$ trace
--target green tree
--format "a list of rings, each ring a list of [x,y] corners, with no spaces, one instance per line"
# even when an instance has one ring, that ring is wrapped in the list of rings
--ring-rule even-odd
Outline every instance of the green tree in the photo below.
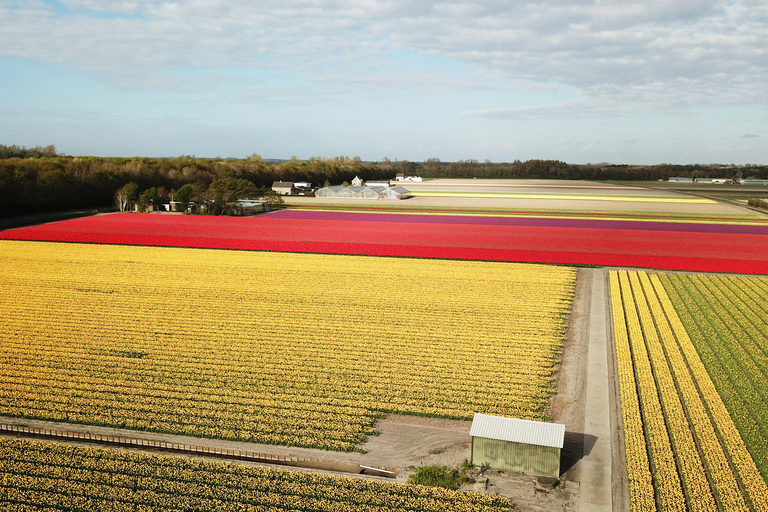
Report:
[[[149,207],[152,206],[157,195],[156,187],[151,187],[151,188],[144,190],[139,197],[139,205],[145,210],[149,210]]]
[[[114,197],[116,205],[121,212],[130,210],[138,195],[138,184],[135,182],[129,182],[116,192]]]
[[[228,213],[228,209],[227,204],[235,201],[239,199],[252,199],[256,198],[260,195],[259,190],[253,183],[247,180],[230,177],[213,181],[206,192],[205,196],[211,203],[208,208],[208,213],[216,215]]]
[[[193,186],[190,184],[185,184],[176,191],[172,191],[171,195],[172,199],[181,203],[180,211],[185,212],[189,206],[190,198],[193,192]]]

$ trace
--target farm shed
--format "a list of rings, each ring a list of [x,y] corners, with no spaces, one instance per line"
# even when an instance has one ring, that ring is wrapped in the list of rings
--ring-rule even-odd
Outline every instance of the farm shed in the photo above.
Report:
[[[668,180],[669,182],[686,183],[692,183],[694,179],[687,177],[669,177]]]
[[[482,465],[499,470],[519,472],[532,475],[558,478],[560,474],[560,461],[565,431],[564,425],[488,415],[476,413],[470,430],[471,442],[471,464]]]

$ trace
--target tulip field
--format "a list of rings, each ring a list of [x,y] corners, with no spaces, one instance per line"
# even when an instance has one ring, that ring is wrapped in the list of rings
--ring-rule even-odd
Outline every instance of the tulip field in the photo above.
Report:
[[[763,476],[768,478],[768,397],[768,279],[742,276],[662,274],[661,279],[680,318],[711,376]]]
[[[371,512],[398,510],[441,512],[479,512],[514,509],[507,498],[428,487],[339,477],[148,454],[0,438],[0,502],[5,510],[31,510],[170,511],[188,510],[207,511],[270,512],[288,511]]]
[[[62,421],[206,437],[347,451],[357,450],[366,437],[374,434],[375,419],[388,412],[470,420],[476,412],[545,420],[576,273],[574,268],[524,264],[155,247],[3,241],[0,245],[0,328],[4,349],[0,355],[0,415]]]
[[[651,274],[635,271],[612,271],[610,275],[611,297],[631,505],[634,511],[664,510],[697,511],[765,510],[768,506],[768,487],[761,472],[765,470],[765,434],[761,420],[765,415],[765,403],[759,395],[768,388],[759,379],[766,379],[759,362],[764,358],[765,338],[759,339],[762,322],[766,281],[758,278],[725,278],[670,274]],[[749,373],[743,376],[729,355],[718,361],[714,353],[741,355]],[[742,304],[749,304],[752,309],[739,314]],[[748,385],[754,386],[752,396],[745,391]],[[757,401],[741,400],[742,395]],[[754,376],[758,381],[746,384]],[[701,344],[710,346],[708,353]]]
[[[82,218],[0,232],[0,239],[54,241],[297,252],[542,263],[574,265],[626,266],[658,269],[768,274],[768,225],[765,221],[671,222],[570,218],[497,216],[488,211],[486,215],[440,215],[283,210],[247,218],[119,213]]]
[[[607,271],[610,295],[608,336],[613,335],[631,511],[768,511],[768,222],[756,216],[710,217],[623,212],[622,216],[477,210],[311,205],[246,218],[120,213],[0,231],[0,416],[54,421],[208,438],[349,452],[365,450],[365,440],[376,435],[376,421],[388,413],[470,421],[476,412],[545,422],[558,415],[550,408],[563,348],[579,265],[633,268]],[[74,495],[81,509],[120,510],[509,510],[509,500],[378,482],[0,437],[0,503],[65,509]]]

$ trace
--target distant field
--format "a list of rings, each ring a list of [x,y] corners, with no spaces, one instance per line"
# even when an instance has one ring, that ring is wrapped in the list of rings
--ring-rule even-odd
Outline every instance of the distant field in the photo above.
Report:
[[[354,450],[372,433],[375,419],[385,412],[468,419],[478,412],[544,420],[576,276],[574,268],[503,263],[128,246],[0,241],[0,338],[0,415],[25,417],[256,442],[345,450]]]
[[[354,200],[326,201],[318,199],[295,196],[286,199],[290,209],[309,211],[328,211],[351,212],[434,215],[454,215],[493,216],[541,218],[628,220],[671,222],[713,222],[727,224],[741,224],[768,225],[768,216],[742,209],[737,213],[715,213],[680,211],[663,211],[639,210],[633,211],[591,210],[531,208],[500,207],[480,206],[459,206],[454,204],[438,205],[423,204],[427,199],[422,197],[401,201],[366,201]]]
[[[422,208],[437,207],[563,210],[624,213],[637,212],[672,214],[719,215],[750,215],[750,211],[732,204],[719,203],[713,200],[654,186],[656,182],[649,183],[615,184],[574,180],[463,180],[437,179],[420,182],[397,183],[412,191],[415,197],[402,201],[386,201],[394,207],[418,206]],[[362,200],[341,200],[333,198],[308,198],[301,196],[285,197],[287,203],[300,205],[313,204],[341,203],[353,204]]]

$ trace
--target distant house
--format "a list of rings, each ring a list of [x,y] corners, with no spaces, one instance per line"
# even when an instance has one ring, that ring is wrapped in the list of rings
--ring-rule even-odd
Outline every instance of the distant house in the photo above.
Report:
[[[281,195],[290,195],[296,193],[296,189],[293,182],[274,181],[272,186],[272,190]]]
[[[351,181],[351,185],[354,186],[361,186],[365,183],[364,182],[359,176],[355,176],[355,178]]]
[[[486,466],[498,470],[546,477],[559,478],[561,453],[564,443],[565,425],[502,417],[476,413],[470,429],[471,443],[471,464],[479,466]]]
[[[669,177],[668,180],[669,182],[684,183],[692,183],[694,179],[687,177]]]

